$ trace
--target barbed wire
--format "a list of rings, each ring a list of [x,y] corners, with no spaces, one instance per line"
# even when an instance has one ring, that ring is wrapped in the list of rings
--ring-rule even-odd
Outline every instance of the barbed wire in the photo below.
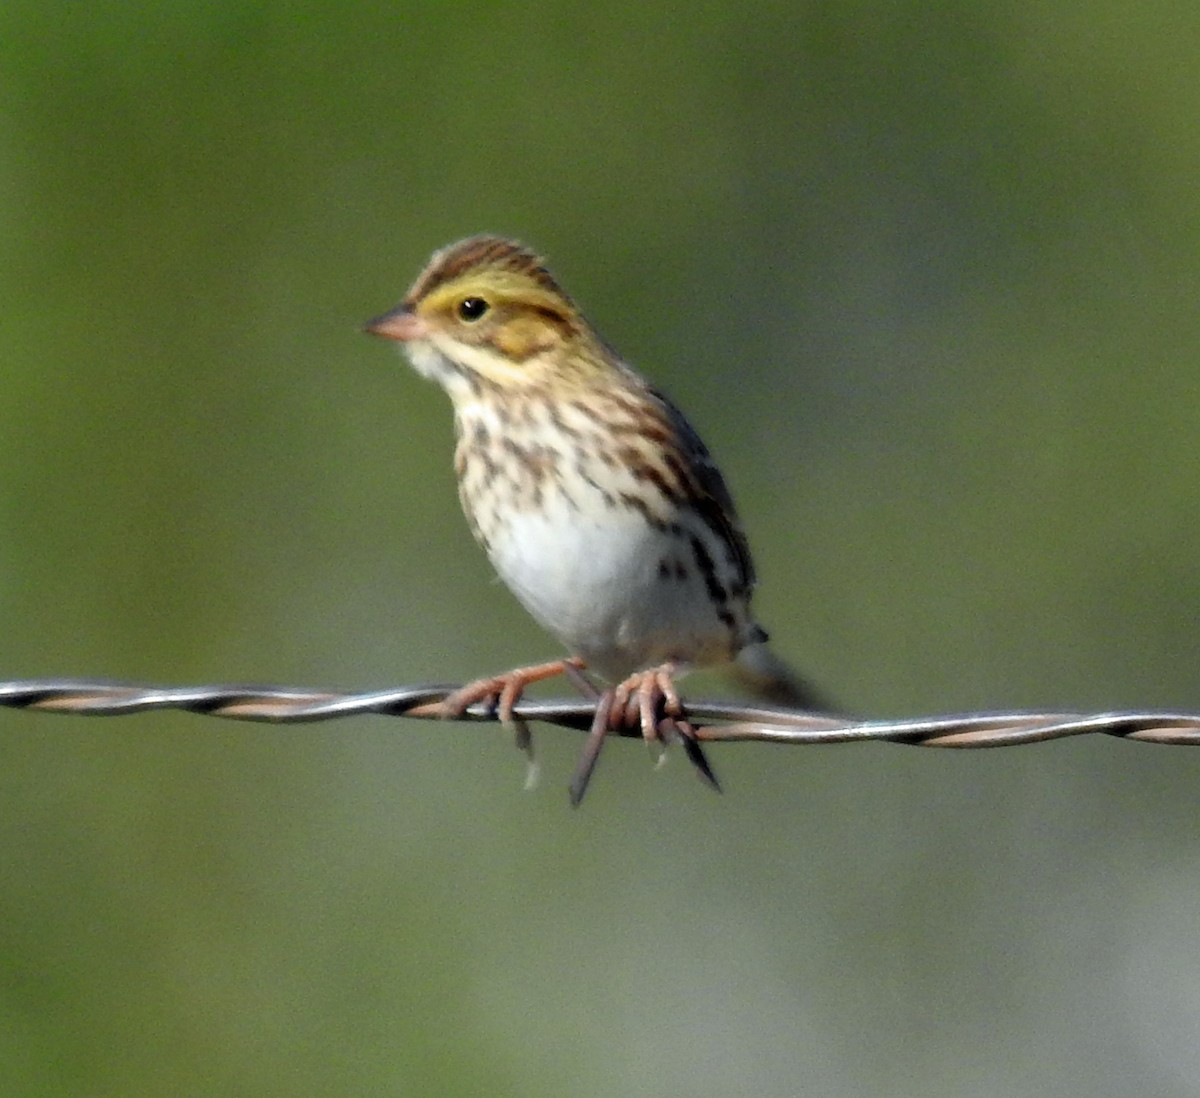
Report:
[[[696,739],[705,742],[768,742],[782,744],[885,742],[927,747],[966,748],[1013,746],[1085,734],[1104,734],[1147,743],[1200,745],[1200,714],[1148,711],[975,713],[894,720],[854,719],[768,707],[706,701],[688,701],[687,708]],[[311,723],[368,714],[419,719],[438,719],[428,711],[458,687],[433,685],[351,694],[295,688],[224,685],[161,687],[91,680],[49,679],[0,682],[0,707],[94,716],[114,716],[170,709],[229,719],[270,723]],[[520,721],[539,722],[587,732],[597,709],[594,701],[522,699],[513,712]],[[471,706],[457,719],[474,722],[496,721],[495,707]],[[640,728],[621,728],[613,734],[640,737]]]

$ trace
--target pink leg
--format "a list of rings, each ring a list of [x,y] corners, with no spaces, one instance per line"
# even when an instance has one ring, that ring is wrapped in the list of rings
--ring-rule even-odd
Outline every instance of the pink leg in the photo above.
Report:
[[[674,721],[682,719],[684,712],[673,681],[676,666],[668,664],[635,673],[614,688],[613,714],[614,726],[638,724],[646,741],[651,743],[662,740],[659,730],[659,711]]]
[[[688,720],[674,683],[675,665],[668,663],[658,667],[636,673],[614,688],[609,725],[610,730],[617,731],[637,724],[648,743],[664,743],[676,738],[682,741],[686,754],[705,781],[719,792],[720,786],[701,748],[694,729]]]
[[[541,664],[518,668],[498,676],[486,677],[465,685],[448,696],[442,701],[412,712],[417,713],[422,711],[449,719],[461,716],[472,704],[485,703],[490,708],[495,707],[499,718],[506,723],[514,721],[514,710],[526,687],[557,675],[568,674],[568,669],[581,670],[584,665],[582,660],[573,657]]]

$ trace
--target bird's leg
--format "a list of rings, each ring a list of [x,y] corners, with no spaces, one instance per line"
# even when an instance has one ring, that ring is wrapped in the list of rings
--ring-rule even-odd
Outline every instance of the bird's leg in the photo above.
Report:
[[[664,713],[663,730],[668,737],[674,736],[676,718],[683,719],[683,710],[671,678],[674,669],[673,665],[664,665],[634,675],[599,695],[593,720],[578,766],[569,788],[571,805],[576,807],[580,804],[598,760],[605,738],[610,732],[618,734],[629,727],[640,727],[643,737],[649,745],[664,744],[664,736],[659,730],[659,711]],[[567,676],[582,679],[581,690],[590,684],[578,671]]]
[[[673,682],[674,664],[664,665],[635,673],[615,687],[613,706],[613,728],[640,726],[644,738],[649,745],[663,741],[659,729],[659,712],[674,720],[683,719],[684,711]]]
[[[449,719],[460,717],[472,705],[483,703],[487,709],[494,710],[501,721],[511,724],[515,719],[514,708],[528,686],[552,677],[583,669],[583,660],[573,657],[540,664],[517,668],[497,676],[481,678],[454,691],[440,702],[420,707],[421,715],[434,715]]]
[[[448,719],[460,717],[471,706],[481,702],[514,732],[516,746],[527,756],[526,788],[531,790],[537,783],[538,769],[534,754],[532,734],[526,721],[515,714],[515,707],[527,686],[559,674],[565,674],[574,681],[582,677],[583,661],[575,657],[519,668],[497,676],[482,678],[457,689],[440,702],[417,707],[412,711],[413,715],[432,716]]]
[[[674,683],[675,665],[667,662],[661,666],[636,673],[614,688],[609,728],[618,732],[622,727],[639,726],[647,744],[666,744],[677,738],[681,740],[689,759],[706,782],[719,792],[720,786],[699,744],[694,727],[688,720]]]
[[[572,807],[578,807],[582,800],[597,762],[614,715],[613,703],[614,693],[613,688],[607,688],[597,699],[594,717],[586,742],[574,775],[569,786],[569,796]]]
[[[530,757],[530,781],[535,774],[532,751],[532,739],[526,722],[515,714],[515,708],[527,686],[561,674],[568,678],[582,694],[596,701],[596,708],[585,746],[569,789],[571,804],[578,807],[584,796],[607,734],[637,727],[648,744],[665,744],[681,739],[686,754],[701,775],[718,792],[721,788],[701,749],[674,684],[675,665],[670,663],[636,673],[618,685],[599,692],[583,672],[587,664],[577,656],[564,659],[514,669],[501,675],[482,678],[458,688],[441,701],[413,708],[412,715],[453,719],[480,702],[516,732],[517,745]]]

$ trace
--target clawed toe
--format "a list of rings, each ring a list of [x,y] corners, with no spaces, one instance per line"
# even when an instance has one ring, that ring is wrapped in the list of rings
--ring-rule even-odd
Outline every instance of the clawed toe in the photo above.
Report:
[[[481,679],[466,685],[453,692],[435,706],[437,715],[445,719],[454,719],[462,716],[465,711],[473,705],[483,703],[489,711],[495,710],[507,680],[501,675],[500,677]]]
[[[666,718],[668,728],[684,720],[684,711],[673,682],[674,666],[668,665],[636,673],[615,687],[610,730],[618,732],[628,728],[639,727],[647,743],[665,743],[670,733],[665,734],[660,722],[660,714]]]
[[[530,790],[537,782],[538,769],[534,755],[532,734],[527,722],[516,714],[515,710],[527,686],[559,674],[566,674],[573,679],[582,673],[582,661],[574,658],[514,669],[502,675],[479,679],[452,692],[439,702],[415,708],[412,713],[446,719],[458,719],[472,706],[481,704],[514,732],[516,746],[526,756],[527,764],[525,788]]]
[[[431,710],[439,716],[449,719],[460,717],[473,705],[482,704],[508,725],[516,722],[514,711],[527,686],[558,675],[580,670],[582,662],[577,659],[566,659],[514,669],[501,675],[479,679],[452,692]]]
[[[660,750],[659,766],[664,758],[666,746],[678,740],[682,742],[686,754],[702,778],[719,793],[720,786],[699,744],[695,729],[688,720],[673,681],[674,665],[666,665],[637,673],[607,691],[600,697],[586,744],[570,788],[571,803],[576,807],[580,803],[596,765],[606,735],[611,732],[621,734],[632,728],[638,728],[647,744]]]

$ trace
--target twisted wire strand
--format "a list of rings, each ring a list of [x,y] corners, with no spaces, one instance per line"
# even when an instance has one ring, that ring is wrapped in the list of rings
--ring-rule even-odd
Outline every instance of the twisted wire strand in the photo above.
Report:
[[[895,720],[858,720],[782,709],[696,700],[686,705],[698,739],[705,742],[753,741],[796,744],[878,741],[920,746],[967,748],[1008,746],[1097,733],[1150,743],[1200,745],[1200,714],[1142,711],[1118,711],[1094,714],[1066,712],[975,713]],[[184,711],[229,719],[273,723],[310,723],[367,714],[431,720],[431,714],[411,711],[445,699],[456,687],[439,685],[403,687],[391,690],[349,694],[295,688],[224,685],[161,687],[89,680],[49,679],[0,682],[0,707],[97,716],[112,716],[163,710]],[[582,700],[522,700],[514,712],[519,719],[586,731],[591,723],[596,703]],[[458,719],[466,721],[496,721],[494,709],[474,705]],[[641,736],[639,728],[623,729],[621,735]]]

